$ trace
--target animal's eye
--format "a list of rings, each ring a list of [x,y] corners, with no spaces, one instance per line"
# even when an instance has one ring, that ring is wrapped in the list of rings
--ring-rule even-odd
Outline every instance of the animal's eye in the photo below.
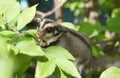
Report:
[[[45,31],[48,33],[50,33],[54,32],[54,28],[50,27],[48,29],[47,27]]]

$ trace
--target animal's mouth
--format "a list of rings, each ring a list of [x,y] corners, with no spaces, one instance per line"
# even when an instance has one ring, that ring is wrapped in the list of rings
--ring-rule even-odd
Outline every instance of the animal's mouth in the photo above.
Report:
[[[46,37],[45,39],[42,35],[41,37],[38,37],[38,42],[39,40],[38,45],[43,48],[47,46],[47,42]]]
[[[43,36],[43,32],[39,31],[38,31],[36,35],[37,37],[37,38],[41,39]]]

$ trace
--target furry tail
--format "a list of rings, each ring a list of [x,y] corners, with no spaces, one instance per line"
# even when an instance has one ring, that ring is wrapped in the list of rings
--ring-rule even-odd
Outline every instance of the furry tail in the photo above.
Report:
[[[113,66],[120,67],[120,56],[116,56],[118,57],[109,58],[105,58],[101,57],[103,58],[99,57],[93,57],[89,63],[85,66],[85,69],[90,70],[97,71],[101,71],[109,67]]]

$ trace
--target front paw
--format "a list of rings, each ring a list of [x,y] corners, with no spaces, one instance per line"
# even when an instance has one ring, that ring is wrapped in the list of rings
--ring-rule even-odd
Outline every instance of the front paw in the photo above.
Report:
[[[44,42],[40,42],[39,45],[41,47],[45,47],[47,44]]]

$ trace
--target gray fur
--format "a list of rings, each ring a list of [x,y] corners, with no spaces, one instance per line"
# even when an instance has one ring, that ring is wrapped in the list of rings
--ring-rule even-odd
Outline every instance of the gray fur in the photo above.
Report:
[[[87,70],[95,70],[93,71],[99,70],[103,70],[109,67],[114,66],[120,67],[120,56],[112,58],[108,58],[96,57],[92,56],[91,50],[91,46],[89,38],[85,35],[81,33],[65,27],[61,26],[60,25],[56,23],[55,25],[59,25],[54,27],[59,34],[62,34],[54,40],[54,39],[56,36],[51,37],[53,38],[53,42],[50,42],[48,46],[47,44],[47,48],[49,46],[55,45],[56,46],[61,46],[68,50],[76,59],[76,61],[74,61],[74,62],[79,70],[80,72],[82,69]]]

